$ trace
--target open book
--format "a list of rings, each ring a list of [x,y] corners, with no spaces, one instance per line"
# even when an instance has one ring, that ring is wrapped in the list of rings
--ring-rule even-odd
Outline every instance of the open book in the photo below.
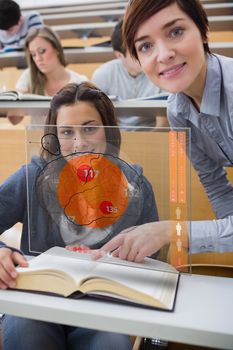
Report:
[[[49,101],[51,100],[51,96],[39,95],[35,94],[31,94],[27,93],[23,94],[19,92],[13,90],[11,91],[5,91],[0,93],[0,100],[4,101],[5,100],[10,100],[14,101],[19,100],[26,100],[24,101],[31,100],[44,100]]]
[[[169,265],[165,263],[151,259],[145,259],[145,263],[132,263],[115,258],[106,256],[97,261],[91,260],[90,254],[69,251],[64,248],[58,247],[54,247],[29,261],[30,266],[27,268],[17,268],[19,274],[17,278],[16,289],[38,291],[57,294],[66,297],[78,292],[80,296],[87,295],[118,301],[135,304],[172,311],[174,307],[177,287],[179,278],[179,272]]]

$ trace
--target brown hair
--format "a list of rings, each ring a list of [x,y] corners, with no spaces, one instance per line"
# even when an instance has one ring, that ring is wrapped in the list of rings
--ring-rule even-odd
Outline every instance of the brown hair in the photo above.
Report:
[[[39,28],[32,28],[29,32],[26,38],[25,43],[25,51],[30,72],[30,92],[36,94],[44,95],[45,86],[46,82],[46,77],[37,67],[30,53],[29,48],[29,44],[37,37],[42,38],[49,42],[52,46],[58,53],[58,58],[61,64],[65,67],[66,63],[62,46],[60,40],[58,36],[49,26],[44,26]]]
[[[180,9],[190,17],[196,25],[200,32],[203,40],[207,42],[202,45],[204,45],[204,51],[207,53],[211,53],[207,41],[208,41],[208,32],[209,28],[207,15],[200,1],[198,0],[131,0],[128,5],[126,11],[124,19],[123,32],[125,43],[130,53],[134,58],[138,59],[138,58],[134,43],[135,36],[139,28],[145,21],[158,12],[174,3],[178,5]]]
[[[86,81],[79,84],[73,83],[68,84],[64,87],[52,98],[49,111],[47,116],[44,134],[47,135],[52,135],[49,138],[49,149],[43,149],[41,155],[44,159],[51,160],[59,148],[57,136],[57,117],[59,109],[63,106],[67,106],[72,105],[79,101],[84,101],[93,105],[100,115],[103,125],[109,127],[104,129],[107,142],[107,148],[106,153],[109,152],[117,156],[119,153],[121,141],[121,135],[118,127],[113,104],[106,94],[101,91],[97,86],[92,83]],[[78,124],[78,115],[77,117],[77,126]]]

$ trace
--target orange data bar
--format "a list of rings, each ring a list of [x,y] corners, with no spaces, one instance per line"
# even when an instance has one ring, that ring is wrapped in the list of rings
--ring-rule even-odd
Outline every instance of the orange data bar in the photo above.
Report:
[[[178,132],[178,202],[181,203],[186,203],[186,136],[185,132]]]
[[[178,198],[177,193],[178,186],[177,185],[177,174],[178,176],[177,167],[177,140],[177,132],[175,131],[170,131],[169,134],[169,172],[170,172],[169,176],[170,192],[169,190],[170,196],[170,202],[172,203],[176,203]]]
[[[170,192],[170,219],[174,221],[173,234],[169,250],[170,262],[174,267],[187,266],[188,260],[188,253],[187,246],[188,242],[187,237],[187,205],[186,182],[186,133],[183,131],[171,131],[169,134],[169,178]],[[186,272],[186,269],[182,270]]]

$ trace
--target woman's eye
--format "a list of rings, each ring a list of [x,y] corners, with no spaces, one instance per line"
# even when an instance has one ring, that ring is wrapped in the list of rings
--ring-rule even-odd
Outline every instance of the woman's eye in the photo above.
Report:
[[[150,48],[151,50],[152,44],[148,42],[146,42],[138,46],[137,51],[140,52],[144,53],[148,51]]]
[[[64,137],[64,136],[68,137],[66,136],[72,136],[74,133],[72,129],[65,129],[61,131],[60,130],[59,134]]]
[[[45,48],[42,49],[41,47],[38,51],[39,54],[43,54],[47,51],[46,50]]]
[[[182,28],[176,28],[172,30],[169,34],[170,37],[172,38],[176,38],[182,36],[182,35],[184,31]]]
[[[97,128],[95,127],[85,127],[84,129],[84,133],[87,134],[92,134],[96,132]]]
[[[94,133],[97,129],[97,127],[93,126],[87,126],[89,127],[84,127],[84,129],[83,129],[85,133],[89,133],[87,134]]]

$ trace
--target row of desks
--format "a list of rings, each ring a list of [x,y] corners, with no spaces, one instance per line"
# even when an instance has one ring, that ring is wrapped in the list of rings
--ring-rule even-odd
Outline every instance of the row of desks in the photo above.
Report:
[[[114,53],[111,47],[101,47],[89,46],[91,47],[75,48],[64,48],[65,57],[68,64],[91,63],[103,63],[110,60],[114,58]],[[23,51],[18,52],[0,53],[0,68],[9,67],[26,68],[26,62],[25,55]],[[214,42],[210,44],[211,50],[215,53],[221,54],[226,56],[233,57],[233,42]]]
[[[59,34],[60,38],[89,37],[94,37],[111,36],[112,33],[118,21],[111,21],[109,22],[101,22],[81,23],[65,24],[57,25],[53,25],[52,28],[54,30]],[[233,18],[233,14],[228,16],[211,16],[208,18],[209,20],[210,31],[227,31],[232,30]]]
[[[114,106],[117,114],[122,115],[128,116],[137,115],[151,116],[158,115],[166,115],[167,100],[142,100],[134,101],[126,100],[124,101],[113,101]],[[25,101],[22,100],[18,101],[0,101],[0,115],[4,116],[4,115],[8,113],[13,115],[16,111],[18,115],[28,115],[43,116],[47,114],[50,105],[50,101],[35,100]]]
[[[80,9],[80,11],[83,7],[88,6],[88,10],[95,8],[98,6],[104,8],[109,8],[109,5],[117,4],[119,6],[123,6],[122,3],[126,6],[129,0],[76,0],[67,0],[66,3],[66,7],[75,7],[78,5]],[[17,2],[19,3],[22,10],[35,10],[42,11],[46,9],[47,10],[51,12],[55,9],[58,8],[64,8],[64,0],[52,0],[51,2],[48,0],[40,0],[40,5],[38,5],[34,3],[30,0],[18,0]],[[203,5],[208,4],[229,3],[233,1],[231,0],[202,0]]]
[[[117,20],[124,16],[125,10],[125,3],[122,3],[121,9],[117,4],[109,4],[110,8],[106,7],[103,5],[99,8],[100,5],[93,5],[93,7],[86,5],[86,11],[80,10],[80,6],[75,6],[64,8],[58,8],[55,14],[53,10],[53,12],[49,13],[41,13],[43,20],[46,25],[56,25],[76,23],[85,23],[100,22]],[[205,4],[204,6],[208,16],[226,16],[233,15],[233,3],[223,3],[221,4]]]

